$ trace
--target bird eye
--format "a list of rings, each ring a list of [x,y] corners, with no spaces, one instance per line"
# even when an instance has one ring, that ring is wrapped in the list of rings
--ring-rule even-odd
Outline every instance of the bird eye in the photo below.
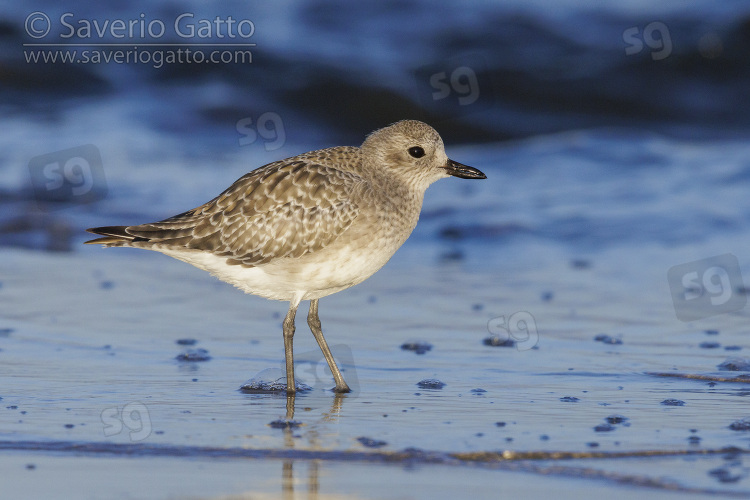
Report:
[[[409,148],[408,151],[411,156],[415,158],[420,158],[424,156],[425,152],[423,148],[418,146],[414,146]]]

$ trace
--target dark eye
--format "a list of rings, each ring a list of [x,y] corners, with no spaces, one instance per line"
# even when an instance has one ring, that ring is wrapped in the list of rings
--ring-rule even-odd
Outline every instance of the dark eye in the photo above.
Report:
[[[415,158],[420,158],[424,156],[425,152],[423,148],[418,146],[414,146],[409,148],[408,151],[411,156]]]

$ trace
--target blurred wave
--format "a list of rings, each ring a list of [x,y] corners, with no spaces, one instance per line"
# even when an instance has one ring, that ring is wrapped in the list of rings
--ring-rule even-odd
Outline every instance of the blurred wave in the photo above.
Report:
[[[0,21],[0,166],[0,244],[47,248],[39,234],[63,221],[71,236],[81,227],[167,216],[205,201],[243,173],[266,162],[311,149],[338,144],[359,144],[369,131],[405,117],[426,120],[442,133],[451,155],[457,150],[491,176],[484,187],[435,186],[424,213],[436,241],[490,241],[516,234],[590,246],[620,242],[653,241],[677,244],[720,231],[745,230],[749,213],[742,190],[749,177],[745,142],[750,116],[746,97],[750,70],[750,7],[746,2],[666,1],[654,6],[646,2],[524,2],[478,2],[471,6],[403,0],[360,6],[337,0],[253,5],[242,2],[134,2],[118,8],[79,0],[62,7],[48,0],[34,7],[54,21],[46,41],[60,41],[60,15],[70,11],[69,20],[173,20],[186,11],[198,19],[250,19],[254,24],[252,63],[151,64],[31,64],[27,53],[46,49],[22,46],[34,41],[24,24],[31,11],[21,4],[3,6]],[[28,166],[34,158],[86,144],[95,145],[101,153],[108,191],[104,201],[50,200],[34,189]],[[460,210],[431,226],[430,213],[444,213],[464,189],[475,190]],[[216,32],[209,38],[165,36],[162,42],[226,42]],[[89,44],[92,39],[73,36],[64,42]],[[141,46],[140,52],[154,53],[162,48]],[[101,43],[120,41],[105,35]]]

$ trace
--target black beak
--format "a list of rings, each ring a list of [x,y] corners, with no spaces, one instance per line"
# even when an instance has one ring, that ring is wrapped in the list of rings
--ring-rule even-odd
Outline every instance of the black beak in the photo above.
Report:
[[[447,165],[444,167],[448,174],[457,177],[467,179],[486,179],[486,175],[478,169],[457,162],[449,159]]]

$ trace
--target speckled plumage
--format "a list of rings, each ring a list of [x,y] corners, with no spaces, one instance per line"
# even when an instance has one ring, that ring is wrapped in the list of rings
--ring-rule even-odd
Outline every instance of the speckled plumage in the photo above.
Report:
[[[291,301],[284,332],[287,351],[287,376],[290,377],[291,336],[294,330],[294,315],[301,300],[312,300],[309,324],[325,355],[327,350],[317,318],[317,300],[361,282],[382,267],[406,240],[418,222],[425,190],[432,182],[450,175],[467,178],[484,178],[482,172],[449,160],[445,154],[442,140],[436,131],[422,122],[405,120],[371,133],[361,147],[337,147],[314,151],[265,165],[243,176],[217,197],[201,206],[161,221],[139,225],[92,228],[87,231],[104,236],[88,242],[109,246],[126,246],[155,250],[199,267],[247,292],[272,299]],[[328,352],[327,358],[336,379],[336,390],[348,389]]]

